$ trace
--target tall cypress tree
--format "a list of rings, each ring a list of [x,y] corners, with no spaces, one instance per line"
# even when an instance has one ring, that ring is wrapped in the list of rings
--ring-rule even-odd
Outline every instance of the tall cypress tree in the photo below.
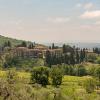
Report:
[[[69,64],[69,57],[66,53],[65,55],[64,59],[65,57],[64,62],[65,64]]]
[[[64,44],[62,48],[63,48],[63,53],[66,53],[66,45]]]
[[[46,62],[47,66],[51,67],[52,63],[51,60],[52,62],[51,56],[52,58],[50,51],[46,51]]]
[[[8,41],[8,47],[11,47],[11,43],[12,42]]]
[[[52,49],[55,49],[55,46],[53,42],[52,47]]]
[[[77,64],[80,63],[80,59],[78,51],[76,51],[76,62]]]
[[[83,62],[84,60],[83,50],[81,48],[80,55],[80,62]]]
[[[70,64],[74,65],[75,63],[74,53],[72,52],[70,55]]]
[[[86,54],[85,48],[84,47],[83,52],[83,57],[85,60]]]

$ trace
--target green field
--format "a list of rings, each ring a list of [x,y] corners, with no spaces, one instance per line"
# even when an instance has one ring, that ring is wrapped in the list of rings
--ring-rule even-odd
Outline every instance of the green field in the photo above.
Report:
[[[95,90],[94,92],[89,94],[85,92],[87,91],[85,90],[82,85],[85,79],[90,78],[90,76],[79,77],[75,76],[64,76],[63,79],[62,85],[58,88],[53,87],[52,85],[48,85],[47,87],[43,87],[37,84],[29,84],[30,82],[31,74],[27,72],[21,71],[23,72],[17,72],[17,81],[18,81],[16,85],[15,83],[15,85],[17,89],[17,91],[21,92],[23,96],[24,95],[25,96],[26,95],[27,100],[28,98],[28,96],[32,93],[34,94],[34,98],[36,98],[33,100],[100,100],[100,96]],[[0,71],[0,78],[2,79],[6,79],[6,75],[7,71]],[[53,99],[55,95],[57,96],[56,99]],[[0,100],[4,100],[2,99],[0,99]],[[23,100],[22,98],[21,100]],[[31,100],[30,98],[29,100]]]

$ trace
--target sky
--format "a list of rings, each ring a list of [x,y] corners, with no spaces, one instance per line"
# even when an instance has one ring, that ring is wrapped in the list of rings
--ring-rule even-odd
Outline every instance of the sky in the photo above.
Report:
[[[93,42],[100,42],[100,0],[0,0],[0,34],[4,36],[10,37],[18,39],[33,41],[41,43],[60,42]]]

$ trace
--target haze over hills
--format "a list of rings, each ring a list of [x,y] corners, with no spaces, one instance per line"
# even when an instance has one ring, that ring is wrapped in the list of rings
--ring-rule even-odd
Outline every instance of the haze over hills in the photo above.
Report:
[[[100,48],[100,43],[81,43],[83,42],[75,43],[70,43],[66,42],[68,43],[55,43],[56,46],[62,46],[64,44],[68,44],[69,45],[78,47],[83,48],[88,48],[89,49],[97,47]],[[51,43],[45,43],[45,45],[50,46],[53,44]]]
[[[76,43],[72,42],[74,43],[65,42],[65,44],[68,44],[69,45],[78,47],[83,48],[89,48],[90,49],[96,47],[100,48],[100,43],[84,43],[80,42]],[[13,46],[18,45],[22,43],[22,41],[26,41],[25,40],[21,40],[8,37],[0,35],[0,45],[4,44],[4,42],[9,41],[11,42]],[[40,43],[38,44],[43,44],[47,46],[51,46],[53,44],[51,43]],[[56,46],[62,46],[64,43],[62,42],[63,43],[58,42],[60,43],[55,43]],[[30,41],[27,41],[25,42],[30,43]]]

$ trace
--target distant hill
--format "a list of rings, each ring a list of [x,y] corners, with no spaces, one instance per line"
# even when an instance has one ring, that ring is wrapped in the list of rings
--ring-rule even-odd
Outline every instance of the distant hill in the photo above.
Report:
[[[78,47],[82,48],[86,48],[91,49],[96,47],[100,48],[100,43],[83,43],[79,42],[81,43],[55,43],[55,46],[60,46],[60,47],[64,44],[65,44]],[[50,46],[53,44],[51,43],[45,43],[45,45]]]
[[[0,46],[4,44],[5,42],[10,41],[13,47],[14,46],[21,44],[24,40],[20,40],[7,37],[0,35]],[[28,43],[26,44],[32,43],[29,41],[24,41]]]

